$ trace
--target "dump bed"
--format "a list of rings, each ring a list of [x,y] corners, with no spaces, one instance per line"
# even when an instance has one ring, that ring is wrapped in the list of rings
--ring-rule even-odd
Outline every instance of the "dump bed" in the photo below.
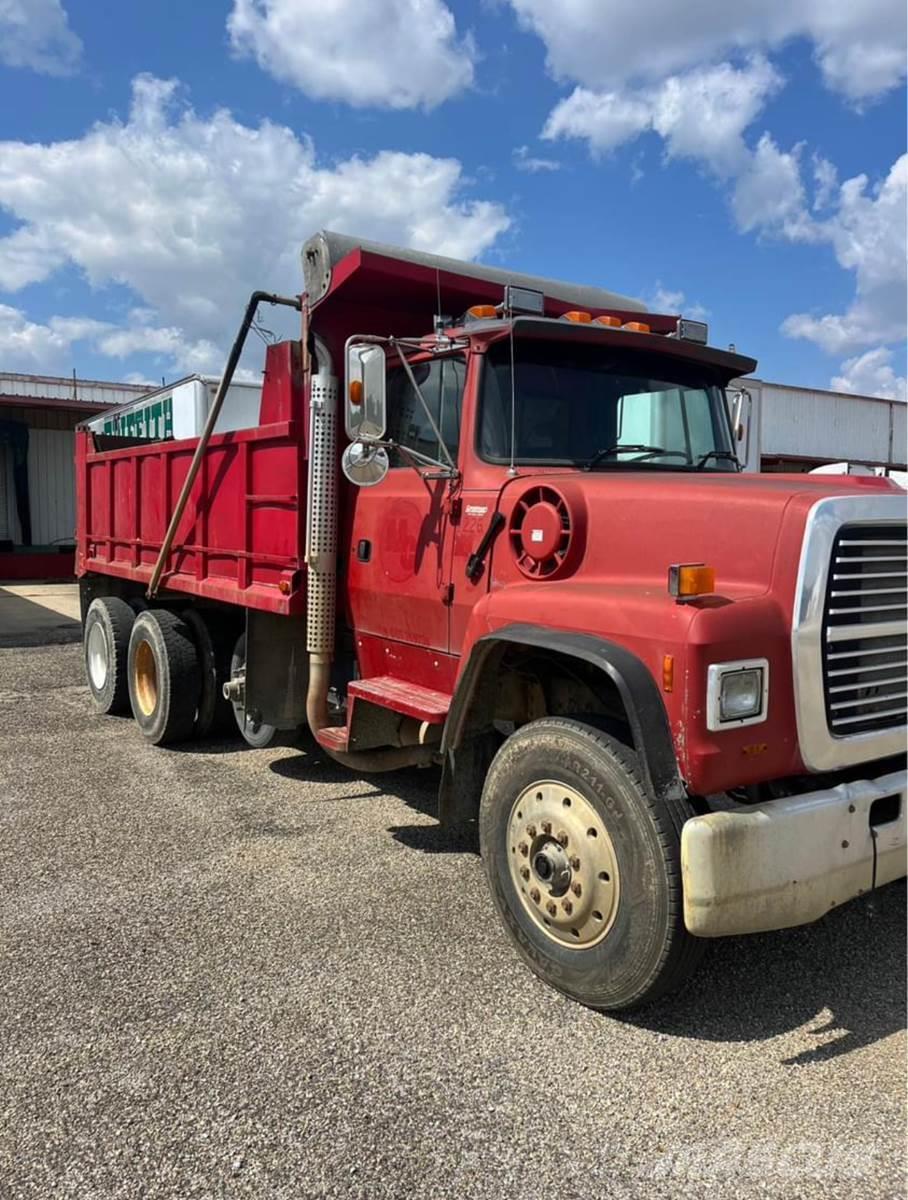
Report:
[[[306,421],[299,343],[285,342],[268,348],[258,423],[248,428],[217,434],[210,439],[165,566],[161,586],[168,590],[282,614],[300,614],[305,608],[303,556],[305,551]],[[83,425],[77,432],[76,456],[77,496],[77,574],[100,573],[147,585],[199,438],[152,440],[148,437],[117,437],[96,432]]]

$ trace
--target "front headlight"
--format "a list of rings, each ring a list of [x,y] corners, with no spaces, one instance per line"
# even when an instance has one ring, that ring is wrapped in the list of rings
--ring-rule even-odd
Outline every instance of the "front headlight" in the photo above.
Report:
[[[758,659],[710,665],[708,672],[707,703],[707,728],[712,731],[760,723],[766,719],[768,710],[769,663],[767,659]]]

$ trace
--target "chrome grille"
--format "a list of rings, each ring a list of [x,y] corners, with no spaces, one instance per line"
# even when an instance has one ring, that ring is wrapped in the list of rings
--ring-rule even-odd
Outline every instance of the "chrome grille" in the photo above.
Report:
[[[849,524],[841,527],[834,541],[827,583],[823,627],[823,671],[827,721],[830,732],[842,738],[904,724],[908,713],[908,626],[905,524],[881,524]]]

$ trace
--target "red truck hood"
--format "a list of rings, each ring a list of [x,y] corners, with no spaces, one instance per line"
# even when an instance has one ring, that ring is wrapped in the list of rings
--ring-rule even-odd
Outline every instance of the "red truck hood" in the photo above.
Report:
[[[777,549],[783,526],[791,536],[791,548],[785,552],[784,573],[793,585],[798,565],[800,540],[807,514],[815,502],[827,495],[870,495],[900,490],[884,478],[774,474],[676,473],[596,471],[517,478],[505,485],[500,502],[505,515],[531,484],[550,483],[564,493],[578,521],[586,524],[586,553],[573,581],[584,584],[599,580],[622,586],[666,586],[667,568],[672,563],[703,562],[716,568],[717,592],[736,599],[764,594],[772,584]]]

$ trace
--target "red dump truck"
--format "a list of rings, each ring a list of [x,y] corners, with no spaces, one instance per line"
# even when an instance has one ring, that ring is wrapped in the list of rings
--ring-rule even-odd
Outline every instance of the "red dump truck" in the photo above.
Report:
[[[906,872],[906,515],[904,494],[884,479],[742,474],[724,388],[756,363],[708,346],[706,327],[615,294],[322,233],[305,243],[301,296],[253,295],[200,435],[176,439],[167,419],[120,419],[77,434],[78,550],[87,681],[98,712],[132,712],[141,733],[155,745],[205,736],[229,720],[253,746],[306,725],[324,753],[358,773],[439,764],[439,820],[457,830],[475,825],[493,900],[518,952],[537,975],[582,1003],[605,1010],[632,1007],[677,987],[694,968],[705,939],[799,925]],[[299,337],[267,347],[261,396],[245,427],[218,432],[219,414],[257,306],[271,301],[299,311]]]

